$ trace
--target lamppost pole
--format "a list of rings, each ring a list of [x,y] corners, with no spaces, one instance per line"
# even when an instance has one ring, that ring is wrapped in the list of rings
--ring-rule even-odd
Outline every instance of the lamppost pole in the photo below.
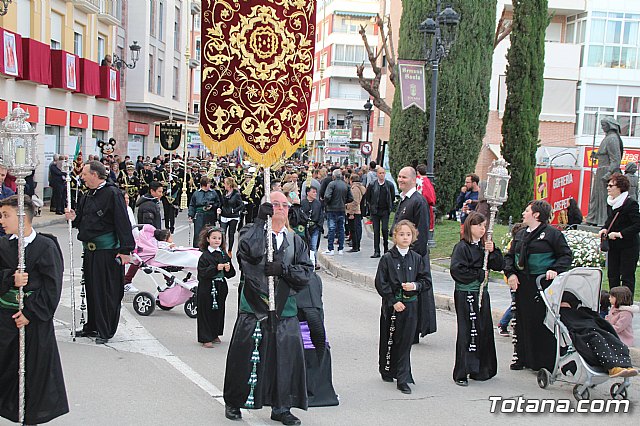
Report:
[[[428,140],[427,176],[433,182],[435,176],[434,171],[435,141],[436,127],[436,116],[439,69],[439,64],[440,60],[437,53],[438,43],[441,38],[440,26],[437,24],[432,42],[430,58],[432,76],[431,89],[430,118]],[[441,12],[441,2],[438,0],[437,5],[437,17]]]
[[[366,127],[367,125],[366,134],[366,143],[370,143],[369,139],[370,129],[370,121],[373,105],[370,99],[367,99],[367,101],[364,106],[365,110],[366,118]],[[368,163],[368,155],[365,155],[365,163]]]

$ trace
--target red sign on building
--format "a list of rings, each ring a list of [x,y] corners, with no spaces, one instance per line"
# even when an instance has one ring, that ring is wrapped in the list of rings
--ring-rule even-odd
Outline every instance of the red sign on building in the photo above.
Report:
[[[535,200],[543,199],[550,203],[552,207],[552,214],[551,223],[558,224],[559,212],[568,208],[570,199],[573,198],[578,201],[580,192],[580,169],[555,168],[550,167],[548,168],[536,168],[535,185],[534,189],[535,193]]]

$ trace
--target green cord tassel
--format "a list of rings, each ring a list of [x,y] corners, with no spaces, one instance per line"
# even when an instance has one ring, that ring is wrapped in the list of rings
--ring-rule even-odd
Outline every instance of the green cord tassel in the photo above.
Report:
[[[244,407],[249,408],[254,408],[254,401],[255,403],[254,394],[255,388],[257,384],[258,379],[257,372],[257,366],[260,361],[259,346],[260,342],[262,338],[262,333],[260,323],[258,320],[252,337],[254,339],[255,345],[250,361],[253,365],[252,364],[252,369],[248,383],[250,386],[250,392]]]

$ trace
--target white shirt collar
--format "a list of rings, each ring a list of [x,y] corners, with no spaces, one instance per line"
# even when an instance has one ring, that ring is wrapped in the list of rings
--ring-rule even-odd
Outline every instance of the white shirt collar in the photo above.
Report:
[[[33,242],[36,237],[36,230],[32,228],[32,231],[30,235],[24,237],[24,242],[25,248],[29,243]],[[9,238],[11,239],[9,240],[17,239],[18,237],[18,235],[12,234]]]
[[[278,232],[272,229],[272,235],[276,235],[276,247],[274,247],[274,249],[278,249],[281,245],[284,240],[287,233],[288,232],[286,226],[285,226]]]
[[[416,192],[416,188],[414,187],[413,187],[405,194],[401,193],[401,197],[403,201],[406,198],[411,198],[412,194]]]
[[[95,190],[96,191],[102,188],[106,185],[106,181],[102,181],[102,183],[97,186]]]
[[[216,251],[222,252],[223,251],[219,248],[221,247],[215,248],[215,249],[210,246],[207,247],[207,248],[210,253],[212,253]]]

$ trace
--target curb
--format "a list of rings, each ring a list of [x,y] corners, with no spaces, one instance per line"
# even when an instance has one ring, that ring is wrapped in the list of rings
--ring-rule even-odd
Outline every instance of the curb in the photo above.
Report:
[[[375,291],[375,282],[374,277],[339,266],[329,260],[328,257],[319,252],[317,256],[318,261],[327,272],[333,276],[361,288],[366,288]],[[453,296],[434,292],[435,303],[436,309],[444,310],[452,312],[455,312],[455,308]],[[633,366],[640,366],[640,348],[630,347],[629,350]],[[494,324],[498,323],[504,313],[503,310],[492,309],[492,318]],[[448,269],[441,266],[432,264],[432,270],[442,272],[448,272]]]

